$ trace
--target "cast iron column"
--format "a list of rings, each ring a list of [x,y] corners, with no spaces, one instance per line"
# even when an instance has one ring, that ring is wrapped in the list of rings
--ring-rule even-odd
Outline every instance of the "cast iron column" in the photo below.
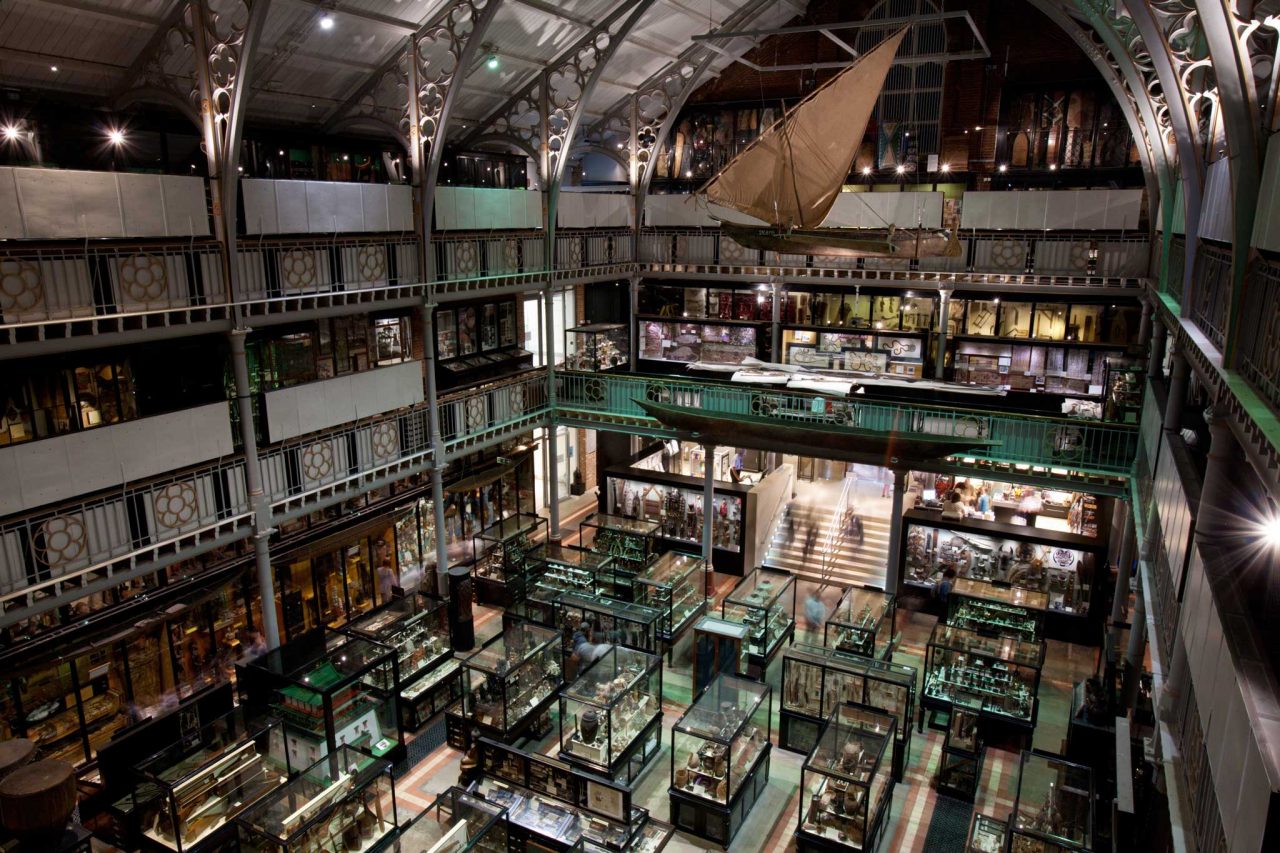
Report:
[[[770,361],[778,364],[781,360],[781,326],[780,305],[781,301],[780,294],[781,284],[775,280],[771,285],[771,330]]]
[[[422,310],[424,337],[424,368],[426,380],[426,404],[428,412],[429,437],[432,450],[431,487],[436,556],[436,588],[440,596],[448,597],[448,562],[443,489],[443,473],[445,466],[445,454],[440,425],[437,384],[434,360],[435,339],[433,324],[434,305],[424,303]]]
[[[271,509],[263,490],[253,414],[245,345],[248,329],[240,328],[231,331],[229,335],[232,362],[245,466],[245,477],[250,506],[254,514],[254,533],[253,537],[259,593],[261,597],[262,630],[268,649],[275,649],[281,644],[277,617],[275,588],[269,550],[269,539],[274,530],[271,524]]]
[[[1146,349],[1151,339],[1152,325],[1152,308],[1150,302],[1144,301],[1142,305],[1142,310],[1137,343],[1139,347]]]
[[[544,338],[548,388],[548,407],[553,412],[548,419],[549,453],[547,459],[549,541],[559,542],[561,538],[560,525],[560,496],[558,478],[558,432],[554,416],[554,409],[556,402],[555,352],[554,341],[554,294],[549,272],[548,284],[544,292],[544,321],[545,329]]]
[[[1118,653],[1118,644],[1119,632],[1124,622],[1128,602],[1130,586],[1130,574],[1133,561],[1135,530],[1132,513],[1134,508],[1126,502],[1125,504],[1128,509],[1122,529],[1112,607],[1110,633],[1112,641],[1112,653]]]
[[[893,491],[891,503],[889,552],[886,559],[885,591],[896,595],[900,579],[900,557],[903,521],[903,508],[906,489],[907,471],[903,469],[893,469],[894,479]]]
[[[949,314],[950,290],[946,288],[940,288],[939,293],[939,328],[937,340],[936,360],[934,366],[934,377],[938,380],[943,380]]]
[[[1162,366],[1164,359],[1166,339],[1166,332],[1162,320],[1157,317],[1152,319],[1152,335],[1148,367],[1148,376],[1153,379],[1161,378],[1162,374]]]
[[[1140,677],[1143,670],[1144,652],[1147,640],[1146,619],[1146,603],[1141,582],[1136,585],[1135,604],[1124,663],[1122,687],[1122,708],[1132,710],[1135,705]]]
[[[713,459],[715,451],[715,445],[704,444],[704,461],[703,528],[702,545],[703,557],[706,563],[707,578],[709,586],[713,567],[713,529],[714,507],[714,472]],[[706,592],[709,596],[712,591],[708,588]]]
[[[1171,354],[1172,363],[1169,380],[1168,394],[1164,416],[1163,428],[1176,434],[1181,431],[1182,416],[1186,403],[1188,379],[1188,363],[1180,347],[1175,347]]]

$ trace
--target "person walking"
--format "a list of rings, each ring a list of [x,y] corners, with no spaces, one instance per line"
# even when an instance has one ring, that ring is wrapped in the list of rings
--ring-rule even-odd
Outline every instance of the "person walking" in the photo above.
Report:
[[[804,561],[807,564],[815,546],[818,531],[817,526],[812,519],[809,519],[805,536],[805,543],[803,551]]]

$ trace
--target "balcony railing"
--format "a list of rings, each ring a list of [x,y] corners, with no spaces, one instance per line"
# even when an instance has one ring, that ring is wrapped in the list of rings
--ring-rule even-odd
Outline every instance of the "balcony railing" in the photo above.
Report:
[[[1048,285],[1107,288],[1137,287],[1148,273],[1150,246],[1146,236],[1055,235],[1008,233],[973,233],[961,237],[962,254],[954,258],[939,257],[918,259],[848,258],[782,254],[743,247],[716,229],[665,229],[644,231],[640,236],[640,261],[643,268],[653,272],[715,274],[781,275],[787,277],[929,282],[963,277],[964,281],[995,285]]]
[[[467,283],[467,290],[483,290],[531,281],[545,281],[547,275],[546,236],[538,231],[492,232],[432,235],[430,256],[437,290],[446,293],[458,289],[459,283]],[[593,229],[556,232],[557,254],[553,278],[562,281],[629,275],[634,271],[633,233],[628,229]]]
[[[447,458],[456,457],[482,445],[529,430],[542,424],[549,415],[547,377],[546,370],[534,370],[512,378],[440,397],[441,431]]]
[[[1201,243],[1196,256],[1196,269],[1192,291],[1192,320],[1220,351],[1224,349],[1228,308],[1232,288],[1231,265],[1232,261],[1230,248],[1206,243]]]
[[[877,431],[994,440],[1000,444],[964,455],[1016,464],[1064,467],[1103,474],[1128,475],[1137,449],[1138,433],[1134,427],[1046,417],[1023,416],[932,406],[887,404],[838,399],[814,406],[819,395],[677,379],[667,377],[600,374],[558,373],[557,412],[579,410],[594,412],[630,423],[650,421],[636,400],[660,401],[700,409],[708,414],[774,417],[782,429],[797,423],[829,424]]]
[[[1275,410],[1280,411],[1280,261],[1265,259],[1254,264],[1250,272],[1244,298],[1245,302],[1241,315],[1243,323],[1239,339],[1239,369],[1259,394],[1263,396]]]

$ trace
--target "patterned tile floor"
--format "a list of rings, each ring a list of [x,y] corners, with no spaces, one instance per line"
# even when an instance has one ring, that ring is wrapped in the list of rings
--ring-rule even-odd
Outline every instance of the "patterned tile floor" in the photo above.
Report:
[[[930,784],[940,760],[943,734],[929,731],[913,736],[911,757],[904,781],[894,789],[891,811],[879,851],[925,851],[929,826],[938,797]],[[735,838],[731,850],[745,853],[793,851],[793,834],[796,828],[802,756],[775,748],[767,791]],[[1062,751],[1067,726],[1071,685],[1092,672],[1095,659],[1094,649],[1050,641],[1040,687],[1041,706],[1033,746],[1056,752]],[[664,671],[664,721],[663,748],[637,782],[636,803],[646,806],[657,820],[668,820],[669,754],[670,728],[690,702],[690,641],[686,638],[676,649],[675,664]],[[417,814],[439,793],[457,780],[460,753],[445,746],[435,749],[397,781],[397,796],[406,814]],[[976,810],[1004,819],[1012,810],[1017,756],[1016,752],[988,748]],[[903,638],[894,660],[920,667],[934,617],[904,610],[899,613],[897,627]],[[500,611],[480,607],[476,620],[477,643],[494,635],[501,629]],[[667,848],[673,852],[714,849],[709,843],[678,833]],[[543,740],[523,747],[553,754],[558,750],[558,720],[554,720],[553,733]],[[774,688],[776,713],[781,664],[779,655],[765,677]],[[732,586],[733,579],[727,578],[717,585],[718,598]],[[927,853],[948,853],[936,848]]]

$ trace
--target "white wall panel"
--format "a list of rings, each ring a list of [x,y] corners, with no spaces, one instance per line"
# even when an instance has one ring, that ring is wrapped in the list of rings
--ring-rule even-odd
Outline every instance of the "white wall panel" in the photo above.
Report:
[[[11,239],[18,239],[26,236],[21,204],[17,187],[16,170],[12,168],[0,168],[0,238]]]
[[[360,198],[362,219],[361,230],[372,232],[380,232],[390,230],[390,218],[388,204],[387,184],[358,184],[360,191]]]
[[[280,226],[277,207],[277,193],[274,180],[240,180],[240,190],[243,202],[246,232],[252,234],[286,233]]]
[[[269,392],[265,396],[266,416],[269,441],[276,442],[423,402],[424,398],[422,364],[418,360],[401,364]]]
[[[822,227],[883,228],[887,222],[906,229],[922,223],[925,228],[941,228],[943,194],[922,192],[878,193],[869,192],[853,193],[839,193]]]
[[[412,195],[408,186],[337,182],[248,179],[241,182],[244,205],[245,229],[250,234],[358,233],[412,230]]]
[[[1066,190],[1062,191],[1025,191],[965,192],[961,212],[961,227],[965,229],[1002,229],[1037,230],[1046,229],[1109,230],[1132,230],[1138,228],[1143,190]]]
[[[224,402],[8,447],[0,451],[0,475],[15,486],[0,492],[0,515],[14,513],[175,470],[232,453],[233,447],[228,409]]]
[[[1227,242],[1231,241],[1232,218],[1231,201],[1232,197],[1229,164],[1229,160],[1224,157],[1208,165],[1203,195],[1199,231],[1202,238]]]
[[[437,187],[434,205],[435,230],[477,230],[541,228],[541,193],[523,190],[463,187]],[[562,202],[568,193],[562,195]]]
[[[0,167],[0,239],[55,239],[64,238],[200,236],[211,233],[205,203],[204,182],[201,178],[106,172]]]
[[[1280,250],[1280,210],[1275,202],[1276,197],[1280,197],[1280,142],[1273,134],[1268,142],[1251,244],[1257,248],[1275,251]]]
[[[140,175],[130,175],[131,180],[123,181],[118,184],[120,209],[123,216],[124,233],[132,235],[163,234],[167,233],[167,224],[163,201],[164,193],[160,175]]]
[[[388,211],[388,229],[394,231],[414,231],[416,226],[414,222],[412,189],[409,185],[397,184],[393,185],[385,185]]]

